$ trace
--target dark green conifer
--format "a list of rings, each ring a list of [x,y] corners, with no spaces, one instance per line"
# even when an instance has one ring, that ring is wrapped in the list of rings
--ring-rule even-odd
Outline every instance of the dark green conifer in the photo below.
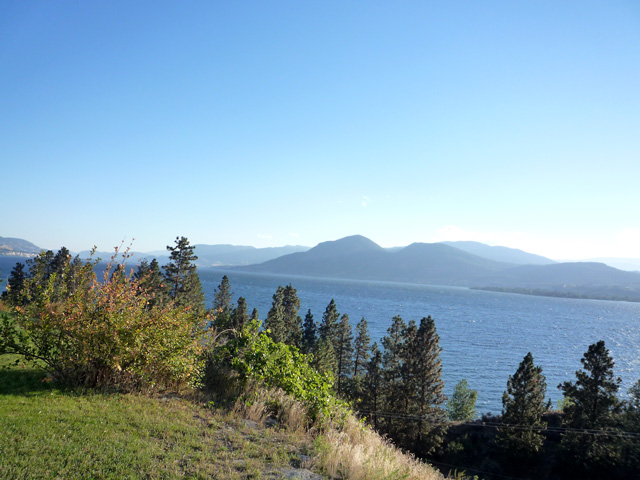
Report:
[[[284,341],[289,345],[301,348],[303,330],[302,332],[302,319],[298,314],[300,306],[300,301],[297,295],[297,290],[290,284],[284,288],[282,305],[283,309],[283,319],[286,332],[285,339]]]
[[[368,329],[368,323],[363,316],[356,326],[354,344],[354,363],[353,376],[356,377],[363,376],[365,372],[367,363],[369,362],[371,346],[370,345],[371,338]]]
[[[166,303],[168,295],[164,277],[161,272],[159,264],[155,258],[149,263],[146,259],[141,261],[134,275],[134,279],[136,279],[141,290],[149,295],[148,308],[161,307]]]
[[[503,394],[502,401],[503,405],[502,422],[506,427],[499,429],[497,440],[507,456],[522,461],[530,461],[542,450],[544,436],[541,430],[547,427],[542,417],[547,410],[545,400],[546,390],[546,382],[541,367],[534,365],[532,354],[529,352],[523,359],[514,375],[509,377],[507,384],[507,389]]]
[[[370,421],[374,429],[378,430],[378,419],[377,412],[384,406],[383,397],[383,386],[382,354],[378,349],[377,343],[375,341],[371,348],[371,357],[366,366],[366,371],[364,383],[362,407],[365,412],[364,414]]]
[[[621,380],[614,377],[614,362],[603,340],[589,346],[581,361],[584,369],[576,371],[576,382],[563,382],[559,387],[568,401],[564,411],[563,426],[572,429],[563,436],[562,443],[568,458],[573,462],[573,466],[585,478],[599,478],[620,463],[620,438],[615,435],[618,429],[620,409],[621,405],[617,395]],[[610,431],[612,435],[594,435],[580,430]]]
[[[231,323],[230,328],[231,328],[239,332],[242,330],[249,320],[246,301],[243,297],[239,297],[237,302],[237,306],[234,310],[231,316]]]
[[[439,337],[436,331],[434,320],[430,316],[421,319],[419,326],[415,331],[412,325],[407,328],[406,339],[402,349],[403,365],[410,370],[405,376],[406,385],[404,387],[408,397],[408,413],[419,416],[420,420],[409,424],[409,428],[405,430],[413,439],[415,450],[427,454],[432,453],[439,445],[442,440],[443,426],[446,419],[446,413],[442,407],[446,399],[444,395],[444,383],[441,378],[442,370],[440,355]]]
[[[194,254],[195,246],[190,245],[186,237],[176,237],[175,246],[167,246],[167,249],[170,253],[170,259],[168,264],[163,267],[168,291],[168,295],[171,300],[175,302],[176,306],[184,308],[191,308],[195,314],[200,314],[204,313],[205,308],[204,304],[205,300],[195,262],[199,258]]]
[[[309,309],[305,317],[303,324],[303,330],[302,345],[301,349],[303,353],[310,354],[314,354],[316,350],[317,344],[317,327],[314,318],[310,309]]]
[[[1,294],[2,300],[13,306],[20,306],[25,304],[24,290],[28,273],[25,272],[25,265],[19,261],[13,268],[7,281],[7,289]]]
[[[287,339],[287,334],[285,322],[285,318],[284,297],[285,291],[284,287],[279,286],[272,298],[272,306],[266,317],[264,327],[270,337],[276,342],[283,342]]]
[[[335,350],[336,358],[336,368],[334,374],[336,378],[336,390],[339,395],[344,394],[345,386],[353,370],[353,348],[352,344],[353,334],[349,321],[348,314],[343,314],[340,321],[338,333],[338,344]]]

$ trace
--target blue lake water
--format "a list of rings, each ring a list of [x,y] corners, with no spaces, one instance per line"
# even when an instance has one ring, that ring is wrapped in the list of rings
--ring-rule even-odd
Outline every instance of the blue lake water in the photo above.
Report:
[[[431,315],[435,322],[440,341],[445,393],[449,395],[458,381],[466,378],[471,388],[478,390],[478,412],[500,413],[502,407],[501,398],[509,376],[513,374],[529,350],[547,378],[547,395],[555,405],[561,394],[557,387],[560,382],[575,379],[575,371],[581,368],[580,360],[590,344],[603,339],[616,363],[615,374],[622,379],[621,396],[625,396],[628,388],[640,378],[640,303],[632,303],[540,297],[472,290],[461,288],[382,282],[360,281],[260,274],[217,269],[203,269],[199,271],[209,308],[222,276],[226,274],[230,281],[234,301],[241,296],[247,300],[249,312],[256,306],[263,321],[271,305],[272,297],[278,286],[291,284],[296,288],[301,303],[300,314],[302,318],[310,308],[316,321],[320,321],[327,305],[333,297],[340,313],[347,313],[353,326],[364,316],[368,322],[372,339],[378,341],[386,332],[394,315],[399,315],[406,321]]]

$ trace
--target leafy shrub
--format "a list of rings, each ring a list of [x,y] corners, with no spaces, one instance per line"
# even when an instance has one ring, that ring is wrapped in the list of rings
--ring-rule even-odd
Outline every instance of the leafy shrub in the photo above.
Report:
[[[300,401],[309,409],[311,420],[329,420],[346,411],[343,403],[335,398],[332,386],[332,376],[327,373],[320,373],[310,364],[310,357],[301,353],[296,347],[277,342],[270,338],[266,332],[260,331],[260,321],[252,320],[239,332],[230,336],[224,344],[218,345],[209,356],[209,370],[219,374],[206,377],[205,383],[212,391],[221,387],[213,382],[221,377],[229,378],[229,374],[236,376],[238,382],[244,386],[254,382],[270,388],[278,388]],[[226,368],[229,373],[223,376],[218,372]]]
[[[205,329],[208,319],[185,308],[177,308],[172,304],[161,307],[148,308],[153,296],[140,287],[139,280],[124,272],[124,267],[118,265],[110,276],[108,267],[101,283],[93,273],[89,281],[81,288],[67,289],[67,282],[61,282],[59,278],[69,274],[69,267],[36,285],[25,285],[30,297],[25,305],[16,307],[14,315],[1,317],[0,328],[4,339],[0,344],[0,350],[21,354],[29,360],[38,360],[53,378],[68,384],[96,387],[113,386],[129,389],[150,388],[176,388],[183,384],[196,381],[203,363],[201,353],[205,343]],[[93,272],[93,264],[87,261],[83,269]]]

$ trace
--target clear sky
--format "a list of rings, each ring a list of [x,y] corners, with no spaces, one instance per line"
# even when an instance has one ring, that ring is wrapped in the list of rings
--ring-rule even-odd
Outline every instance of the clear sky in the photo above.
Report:
[[[359,233],[386,247],[444,240],[475,240],[522,249],[558,259],[640,256],[640,3],[633,1],[441,1],[310,1],[102,2],[0,1],[0,236],[24,238],[43,248],[107,249],[135,237],[134,250],[161,250],[179,234],[195,243],[267,246],[308,245]]]

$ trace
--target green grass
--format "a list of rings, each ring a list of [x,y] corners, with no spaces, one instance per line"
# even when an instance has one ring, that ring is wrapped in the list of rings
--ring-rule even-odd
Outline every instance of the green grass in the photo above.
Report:
[[[241,479],[282,478],[281,469],[300,466],[300,454],[308,452],[310,439],[273,428],[264,428],[235,417],[223,411],[216,411],[175,396],[155,397],[127,394],[109,394],[61,388],[48,381],[44,372],[32,367],[11,365],[19,357],[6,355],[0,357],[0,479],[139,479],[210,478]]]

